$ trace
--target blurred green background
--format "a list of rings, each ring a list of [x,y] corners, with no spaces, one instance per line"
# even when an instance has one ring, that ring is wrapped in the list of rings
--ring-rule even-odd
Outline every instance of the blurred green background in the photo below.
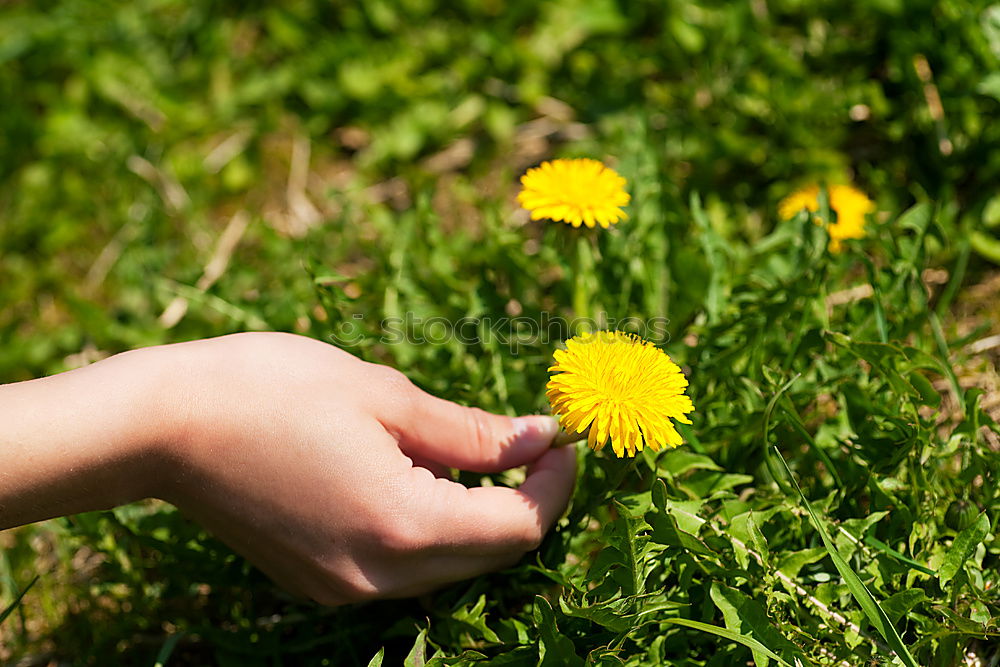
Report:
[[[960,236],[1000,221],[996,190],[1000,177],[1000,6],[973,2],[801,2],[789,0],[738,2],[487,1],[384,0],[375,2],[191,3],[159,0],[134,2],[5,2],[0,9],[0,379],[17,380],[64,368],[66,357],[84,350],[104,351],[249,328],[299,329],[310,315],[311,287],[299,260],[305,250],[335,258],[342,226],[365,224],[366,206],[407,206],[415,189],[431,184],[436,207],[459,224],[477,224],[476,197],[511,195],[522,169],[552,155],[569,139],[580,153],[625,157],[606,139],[626,120],[642,119],[645,143],[662,157],[664,188],[720,200],[739,225],[770,226],[775,201],[803,178],[853,179],[887,210],[901,210],[919,196],[940,201]],[[205,291],[196,288],[222,230],[238,210],[251,214],[224,279]],[[162,327],[159,316],[178,295],[197,302],[173,328]]]
[[[722,309],[720,271],[749,272],[758,246],[776,229],[775,203],[799,185],[819,180],[855,183],[877,202],[882,226],[919,201],[933,203],[933,231],[919,237],[931,284],[944,290],[935,306],[950,335],[996,332],[995,266],[1000,259],[1000,4],[962,0],[845,2],[788,0],[709,1],[585,0],[380,0],[361,3],[132,1],[0,2],[0,383],[69,369],[133,347],[255,329],[285,330],[326,338],[355,312],[534,315],[569,301],[561,231],[531,223],[513,202],[523,170],[555,155],[602,158],[630,178],[636,234],[608,236],[603,255],[622,261],[600,269],[603,305],[617,316],[669,317],[679,340],[688,324],[704,321],[706,299]],[[5,604],[33,572],[44,576],[21,609],[21,621],[0,627],[8,653],[97,664],[123,653],[128,663],[149,664],[172,631],[210,618],[185,649],[191,664],[241,664],[239,642],[272,642],[258,654],[276,663],[333,643],[347,645],[332,664],[364,664],[378,646],[404,637],[407,650],[426,609],[413,602],[370,608],[350,624],[328,612],[309,609],[268,624],[261,611],[286,610],[284,598],[233,555],[166,510],[141,506],[2,535]],[[383,348],[369,331],[354,353],[399,365],[428,390],[499,411],[540,411],[549,345],[512,358],[496,350]],[[894,332],[907,339],[917,330],[909,303],[888,303],[907,322]],[[709,449],[738,471],[745,461],[703,437]],[[696,193],[703,205],[695,222],[688,201]]]

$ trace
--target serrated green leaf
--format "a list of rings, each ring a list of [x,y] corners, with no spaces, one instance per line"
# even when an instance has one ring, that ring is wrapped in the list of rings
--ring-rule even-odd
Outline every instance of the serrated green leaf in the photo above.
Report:
[[[786,638],[770,623],[765,608],[759,603],[736,589],[714,582],[710,590],[710,597],[722,613],[727,628],[744,636],[752,637],[774,650],[779,650],[787,656],[806,660],[805,656],[797,646]],[[767,659],[762,652],[754,650],[754,658],[759,667],[767,667]]]
[[[589,620],[615,632],[623,632],[632,627],[628,612],[632,604],[631,600],[620,597],[586,606],[578,605],[562,596],[559,600],[560,609],[565,615]]]
[[[887,380],[895,393],[899,396],[903,397],[907,396],[921,398],[921,393],[896,369],[896,364],[905,365],[909,360],[902,349],[892,344],[857,341],[841,334],[836,335],[827,335],[828,339],[858,358],[867,362]]]
[[[770,557],[767,546],[767,542],[758,525],[758,521],[766,521],[781,508],[771,508],[761,512],[748,511],[735,516],[731,520],[728,533],[745,546],[751,549],[761,557],[766,564]],[[746,552],[734,541],[733,546],[742,567],[746,568],[749,563]]]
[[[464,623],[478,631],[481,637],[489,642],[496,643],[500,643],[500,640],[494,631],[487,626],[484,611],[486,603],[486,594],[481,594],[474,606],[465,605],[452,613],[452,618],[460,622]]]
[[[654,620],[660,612],[681,608],[687,604],[666,600],[647,601],[642,597],[617,597],[588,605],[578,604],[565,597],[561,597],[559,601],[560,609],[565,615],[589,620],[597,624],[619,633],[625,632],[648,620]],[[645,617],[653,615],[653,619]]]
[[[536,596],[533,611],[533,616],[539,637],[539,649],[540,667],[556,667],[560,666],[575,667],[583,664],[583,660],[576,654],[574,645],[570,639],[559,632],[554,613],[551,605],[548,600],[541,596]]]
[[[653,527],[649,538],[652,542],[672,546],[679,547],[691,552],[707,556],[716,556],[716,552],[710,548],[699,538],[680,529],[676,520],[673,515],[665,512],[657,512],[649,514],[649,521]]]
[[[607,533],[609,542],[621,552],[624,558],[624,563],[630,574],[629,581],[630,585],[627,594],[634,595],[642,591],[645,571],[645,556],[648,539],[645,535],[649,527],[643,518],[632,514],[631,510],[616,499],[614,503],[620,517],[611,523],[610,529]]]

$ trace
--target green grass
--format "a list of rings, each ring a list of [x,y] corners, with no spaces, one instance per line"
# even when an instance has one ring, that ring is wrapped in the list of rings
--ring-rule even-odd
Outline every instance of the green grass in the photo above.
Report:
[[[545,411],[546,369],[560,337],[534,337],[527,322],[578,315],[664,321],[663,348],[686,370],[696,411],[683,448],[626,462],[581,450],[581,475],[570,512],[539,550],[508,571],[457,584],[429,597],[331,610],[291,600],[241,559],[167,506],[151,502],[48,522],[0,536],[0,610],[40,577],[0,625],[0,661],[29,657],[80,664],[367,664],[384,647],[384,664],[598,665],[878,664],[896,648],[904,664],[952,666],[966,649],[994,658],[998,641],[998,472],[995,355],[972,344],[998,332],[992,275],[1000,208],[1000,8],[972,2],[526,2],[387,0],[337,7],[329,3],[192,3],[152,1],[7,3],[0,15],[0,382],[59,371],[131,347],[261,328],[335,339],[362,358],[394,364],[429,392],[509,414]],[[606,233],[529,222],[512,201],[523,169],[554,156],[604,158],[629,180],[631,220]],[[850,179],[876,199],[880,211],[867,237],[830,256],[824,231],[805,217],[779,224],[776,201],[805,181]],[[514,338],[385,343],[381,321],[524,317]],[[593,268],[577,274],[581,245]]]

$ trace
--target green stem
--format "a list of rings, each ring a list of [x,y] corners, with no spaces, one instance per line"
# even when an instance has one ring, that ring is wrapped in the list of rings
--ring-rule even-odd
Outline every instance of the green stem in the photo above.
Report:
[[[572,267],[574,274],[574,287],[572,305],[577,322],[573,332],[577,334],[598,328],[599,324],[596,319],[594,299],[595,293],[595,280],[596,264],[592,244],[592,237],[588,234],[581,230],[576,230],[576,250]],[[585,324],[586,319],[594,318],[594,324]]]

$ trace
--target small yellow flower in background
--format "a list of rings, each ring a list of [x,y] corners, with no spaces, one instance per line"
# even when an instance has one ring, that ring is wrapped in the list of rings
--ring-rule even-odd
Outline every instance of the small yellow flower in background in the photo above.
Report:
[[[517,198],[520,205],[531,212],[531,220],[548,219],[578,227],[582,224],[590,228],[600,225],[603,229],[628,217],[620,207],[629,204],[630,196],[625,190],[626,180],[599,160],[585,159],[560,159],[543,162],[539,167],[530,169],[520,178],[523,188]]]
[[[830,207],[837,215],[837,221],[827,225],[827,230],[830,236],[829,250],[836,253],[842,250],[842,240],[863,238],[865,234],[865,218],[868,213],[874,212],[875,204],[861,191],[849,185],[833,185],[828,188]],[[792,219],[804,209],[815,213],[819,208],[819,186],[814,184],[801,189],[784,198],[779,204],[778,209],[779,217],[784,220]]]
[[[620,457],[633,456],[646,445],[655,452],[664,447],[676,447],[683,441],[670,419],[689,424],[686,414],[695,410],[691,400],[684,392],[688,382],[678,366],[661,350],[651,343],[631,334],[618,331],[601,331],[577,336],[565,342],[568,348],[554,352],[555,364],[548,370],[553,373],[547,385],[547,396],[564,429],[571,433],[582,433],[589,428],[588,445],[595,450],[601,449],[610,437],[614,452]]]

